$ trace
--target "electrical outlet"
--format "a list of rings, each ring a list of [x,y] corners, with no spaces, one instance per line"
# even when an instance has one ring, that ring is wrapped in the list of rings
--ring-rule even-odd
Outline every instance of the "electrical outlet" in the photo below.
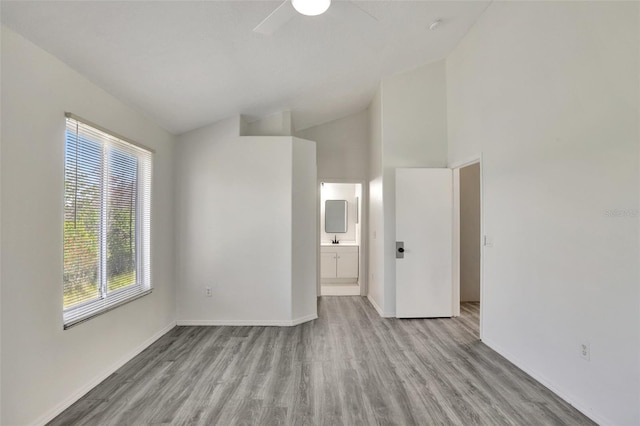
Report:
[[[579,346],[580,353],[580,357],[588,361],[590,360],[590,344],[587,342],[582,342],[584,343],[580,343],[580,348]]]
[[[206,287],[205,289],[205,293],[206,297],[212,297],[213,293],[212,295],[212,288],[210,287]]]

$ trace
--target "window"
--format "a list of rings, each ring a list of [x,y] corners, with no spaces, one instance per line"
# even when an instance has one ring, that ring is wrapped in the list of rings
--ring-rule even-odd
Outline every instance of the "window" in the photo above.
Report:
[[[65,171],[64,177],[63,304],[64,329],[151,292],[150,265],[150,215],[151,191],[152,151],[135,144],[67,113],[66,118]]]

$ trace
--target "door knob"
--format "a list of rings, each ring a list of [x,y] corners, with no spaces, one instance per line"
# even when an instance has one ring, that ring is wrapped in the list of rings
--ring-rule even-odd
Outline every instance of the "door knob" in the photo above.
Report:
[[[399,249],[398,247],[398,252],[403,253],[405,252],[404,248],[400,247]]]
[[[400,241],[397,241],[396,244],[396,258],[399,259],[403,259],[405,250],[404,247],[404,242]]]

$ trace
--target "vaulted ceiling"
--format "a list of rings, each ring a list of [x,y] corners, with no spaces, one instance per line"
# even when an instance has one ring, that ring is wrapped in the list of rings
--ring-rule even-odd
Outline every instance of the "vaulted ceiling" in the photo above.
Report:
[[[251,30],[280,4],[279,1],[2,1],[2,23],[51,53],[104,89],[147,116],[172,133],[178,134],[239,113],[257,118],[282,110],[292,110],[293,124],[299,130],[332,120],[366,108],[382,78],[446,57],[486,8],[489,1],[359,1],[335,0],[327,13],[318,17],[295,16],[272,35],[261,35]],[[429,31],[429,25],[438,18],[443,22],[437,30]]]

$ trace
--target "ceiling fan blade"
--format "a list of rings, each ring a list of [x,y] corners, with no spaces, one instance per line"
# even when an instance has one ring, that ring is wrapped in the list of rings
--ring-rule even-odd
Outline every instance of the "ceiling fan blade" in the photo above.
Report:
[[[296,15],[296,12],[292,5],[290,0],[286,0],[279,6],[268,16],[253,29],[254,32],[266,35],[271,35]]]

